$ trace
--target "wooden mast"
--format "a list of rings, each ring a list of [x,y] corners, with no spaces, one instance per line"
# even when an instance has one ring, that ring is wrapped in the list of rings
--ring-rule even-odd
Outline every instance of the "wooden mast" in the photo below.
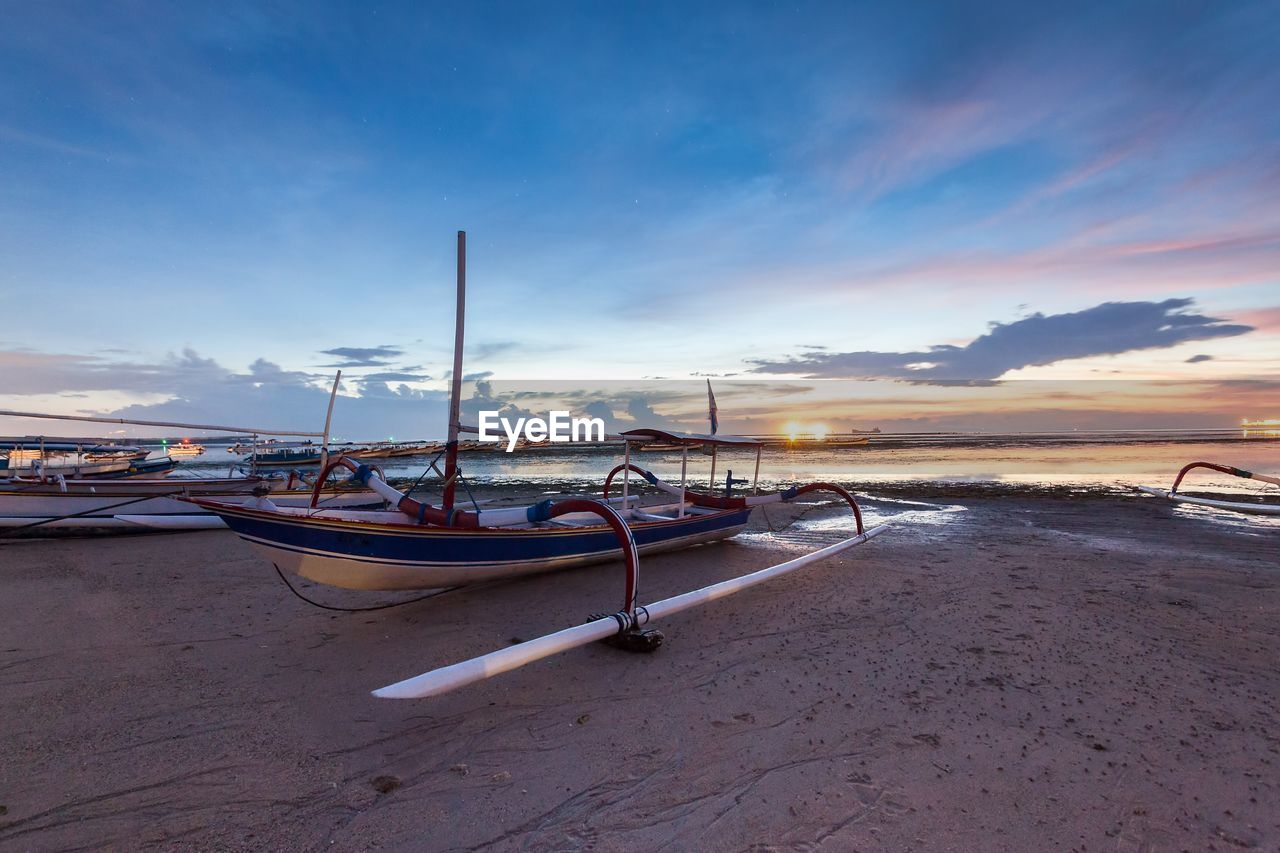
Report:
[[[457,282],[454,354],[449,410],[448,431],[444,474],[445,480],[442,507],[447,514],[454,509],[457,471],[458,441],[460,425],[460,407],[464,334],[466,243],[466,231],[459,231],[457,237]]]
[[[327,467],[329,455],[330,432],[332,415],[337,392],[342,374],[342,370],[338,370],[334,380],[328,404],[324,426],[321,453],[321,470]]]

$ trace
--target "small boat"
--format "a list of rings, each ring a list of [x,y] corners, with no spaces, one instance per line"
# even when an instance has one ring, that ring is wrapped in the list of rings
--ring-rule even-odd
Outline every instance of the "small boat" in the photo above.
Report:
[[[627,569],[622,610],[584,625],[451,666],[374,692],[384,698],[415,698],[434,695],[585,643],[612,636],[632,648],[651,648],[662,636],[643,626],[654,618],[727,595],[860,544],[885,531],[883,526],[865,529],[856,499],[837,484],[815,483],[766,494],[758,493],[761,442],[749,437],[686,434],[654,429],[635,429],[621,434],[625,459],[605,477],[603,498],[549,499],[524,507],[463,509],[457,505],[459,432],[475,430],[460,423],[465,287],[465,235],[459,231],[455,342],[442,501],[435,507],[396,490],[367,465],[343,456],[331,459],[317,480],[323,482],[340,467],[351,472],[351,482],[366,486],[388,502],[390,509],[376,512],[282,507],[269,498],[247,504],[194,496],[185,500],[220,516],[230,528],[280,570],[335,587],[364,590],[440,588],[503,579],[622,559]],[[852,508],[853,530],[849,538],[801,558],[648,606],[638,605],[639,555],[725,540],[744,529],[755,506],[792,500],[815,491],[832,491]],[[714,452],[711,459],[711,492],[701,493],[687,486],[689,449],[704,446],[747,448],[756,450],[756,479],[749,492],[733,492],[748,480],[726,475],[722,492],[716,484]],[[679,486],[665,481],[630,462],[631,447],[657,444],[678,448],[683,453]],[[632,473],[665,494],[661,504],[639,506],[631,494]],[[620,473],[622,495],[611,500],[608,490]]]
[[[1280,419],[1245,419],[1241,421],[1242,436],[1247,439],[1273,439],[1280,438]]]
[[[190,439],[184,438],[179,442],[174,444],[168,445],[166,449],[169,456],[177,458],[191,458],[201,456],[206,452],[206,448],[202,445],[197,443],[192,443]]]
[[[861,447],[869,444],[870,440],[868,436],[862,435],[831,435],[822,437],[812,434],[800,434],[771,441],[769,445],[792,450],[835,449],[853,447]]]
[[[149,452],[135,447],[115,445],[97,445],[86,447],[81,444],[63,441],[48,442],[37,439],[0,441],[0,477],[25,479],[60,476],[65,477],[127,477],[170,470],[174,464],[168,456],[149,459]]]
[[[276,444],[265,448],[260,447],[252,454],[248,460],[252,467],[258,468],[277,467],[297,467],[315,465],[320,465],[323,448],[313,445],[288,445]]]
[[[309,482],[301,474],[270,473],[231,477],[164,477],[146,473],[145,468],[173,467],[172,459],[166,456],[155,459],[133,460],[132,471],[90,478],[72,477],[46,469],[30,471],[27,476],[0,479],[0,538],[20,536],[81,535],[104,533],[136,533],[151,530],[194,530],[226,527],[217,516],[178,498],[198,496],[215,497],[232,502],[256,501],[267,495],[284,506],[377,509],[383,507],[382,499],[358,487],[326,484],[324,480]],[[328,447],[329,427],[341,375],[340,370],[334,381],[323,432],[285,431],[207,425],[0,410],[0,417],[34,418],[224,432],[245,435],[274,435],[318,438]],[[0,444],[0,450],[17,445],[61,449],[54,443],[29,438]],[[132,449],[110,444],[90,449],[115,451],[127,456]]]
[[[1268,476],[1229,466],[1200,461],[1191,463],[1184,467],[1176,477],[1172,487],[1168,490],[1144,486],[1133,487],[1138,491],[1168,500],[1174,503],[1208,507],[1252,514],[1280,516],[1280,501],[1273,502],[1259,501],[1233,501],[1180,494],[1177,489],[1187,474],[1194,469],[1202,468],[1216,471],[1244,479],[1249,479],[1272,485],[1280,486],[1280,478]]]
[[[358,459],[375,458],[388,458],[394,455],[395,447],[388,443],[379,442],[350,450],[343,451],[345,455]]]
[[[278,474],[265,477],[158,479],[122,479],[114,480],[50,478],[43,481],[11,481],[0,483],[0,537],[24,536],[79,535],[110,532],[139,532],[144,529],[213,529],[227,526],[215,515],[176,498],[183,496],[215,497],[233,502],[257,500],[260,495],[269,495],[272,501],[287,506],[310,507],[315,490],[294,479]],[[369,509],[383,506],[382,500],[366,491],[347,488],[326,488],[315,498],[319,506]]]

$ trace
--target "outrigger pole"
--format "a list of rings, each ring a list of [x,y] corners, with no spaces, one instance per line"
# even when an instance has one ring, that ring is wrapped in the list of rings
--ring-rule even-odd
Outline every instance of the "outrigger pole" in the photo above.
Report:
[[[236,427],[212,425],[89,416],[61,415],[4,410],[0,410],[0,416],[61,420],[127,425],[132,425],[227,432],[248,435],[264,435],[306,437],[324,437],[324,432],[288,430],[273,430],[244,427]]]
[[[1202,461],[1197,461],[1186,465],[1178,474],[1172,487],[1169,491],[1171,495],[1176,494],[1182,481],[1191,470],[1198,468],[1208,469],[1245,479],[1251,479],[1272,485],[1280,486],[1280,479],[1233,467]]]
[[[445,481],[441,507],[446,514],[451,514],[454,507],[457,473],[458,440],[460,428],[460,406],[464,337],[466,245],[466,231],[459,231],[457,237],[457,276],[454,354],[449,411],[448,432],[444,473]]]
[[[861,544],[887,530],[887,526],[880,525],[855,536],[801,557],[752,573],[669,598],[647,606],[636,607],[632,613],[618,613],[478,657],[434,670],[373,691],[374,697],[392,699],[414,699],[435,696],[515,669],[562,652],[617,635],[624,624],[634,627],[731,595]]]

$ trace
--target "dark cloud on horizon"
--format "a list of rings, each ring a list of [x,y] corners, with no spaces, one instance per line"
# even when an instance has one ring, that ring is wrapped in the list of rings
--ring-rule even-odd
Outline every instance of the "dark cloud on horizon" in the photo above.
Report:
[[[991,323],[989,331],[963,346],[937,345],[923,351],[905,352],[854,351],[850,352],[811,352],[781,360],[750,359],[752,373],[800,374],[808,378],[881,378],[931,382],[989,381],[1023,367],[1042,366],[1072,359],[1168,347],[1187,342],[1241,335],[1254,330],[1252,326],[1229,323],[1219,318],[1185,312],[1194,302],[1190,299],[1176,298],[1155,302],[1108,302],[1081,311],[1052,315],[1037,314],[1009,323]]]
[[[1197,354],[1186,359],[1184,363],[1193,364],[1205,362],[1213,360],[1213,356],[1206,354]]]

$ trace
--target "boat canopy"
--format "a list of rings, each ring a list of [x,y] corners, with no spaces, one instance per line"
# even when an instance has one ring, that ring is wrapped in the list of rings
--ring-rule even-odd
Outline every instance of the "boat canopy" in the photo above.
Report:
[[[757,439],[743,436],[712,435],[676,432],[650,428],[626,430],[620,436],[629,442],[649,442],[660,441],[678,445],[690,446],[701,445],[736,446],[757,446],[762,443]]]

